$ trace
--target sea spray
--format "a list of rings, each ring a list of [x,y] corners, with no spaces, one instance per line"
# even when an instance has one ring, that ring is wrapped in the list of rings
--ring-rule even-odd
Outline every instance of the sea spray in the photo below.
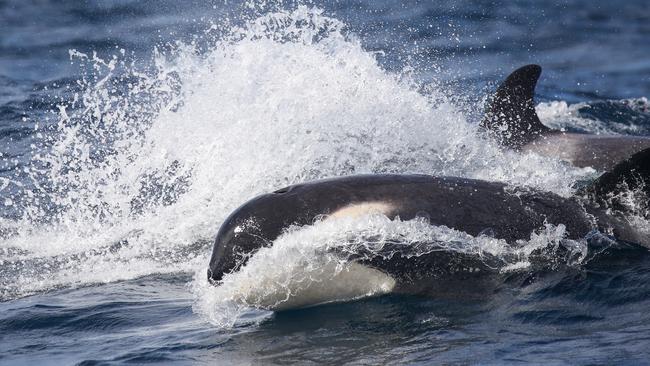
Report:
[[[91,67],[77,83],[72,99],[58,106],[59,118],[55,131],[43,138],[49,149],[37,152],[29,172],[34,185],[22,193],[30,199],[21,200],[21,218],[1,221],[0,260],[7,265],[0,279],[3,300],[49,289],[126,279],[154,273],[185,272],[205,267],[214,235],[223,219],[245,200],[278,187],[313,179],[362,173],[417,173],[449,175],[500,181],[548,190],[564,195],[572,194],[572,183],[587,174],[558,161],[504,151],[480,134],[444,91],[430,88],[423,94],[408,73],[388,73],[379,66],[374,53],[366,51],[359,39],[345,30],[344,24],[315,8],[302,6],[269,13],[229,30],[203,50],[192,44],[175,44],[157,53],[150,68],[123,59],[122,52],[108,60],[72,50],[73,61]]]

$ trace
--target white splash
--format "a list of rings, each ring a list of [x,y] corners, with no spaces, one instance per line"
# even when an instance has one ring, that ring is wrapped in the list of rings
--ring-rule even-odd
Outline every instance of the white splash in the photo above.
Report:
[[[549,127],[559,130],[570,128],[577,131],[592,134],[612,135],[629,134],[638,134],[642,132],[646,123],[650,109],[650,105],[646,97],[631,99],[611,100],[588,103],[582,102],[581,103],[569,104],[564,101],[554,101],[543,103],[539,103],[536,107],[536,111],[541,121]],[[617,116],[619,120],[603,120],[581,114],[580,111],[597,108],[599,104],[606,104],[608,109],[617,108],[626,113],[623,119],[626,123],[620,122],[621,116]]]
[[[483,138],[441,89],[421,94],[408,72],[393,74],[381,69],[373,53],[365,50],[358,39],[344,30],[346,25],[314,8],[299,5],[296,9],[267,14],[230,31],[201,53],[193,45],[179,44],[166,53],[158,53],[149,71],[116,57],[109,60],[71,51],[74,61],[94,67],[78,81],[82,88],[71,103],[60,106],[57,133],[44,141],[52,149],[37,151],[29,173],[34,186],[23,190],[23,203],[21,219],[0,221],[0,262],[5,264],[0,275],[3,300],[49,289],[132,278],[153,273],[183,272],[206,265],[214,235],[223,219],[244,201],[261,192],[312,179],[361,173],[418,173],[459,176],[508,182],[570,195],[572,183],[585,173],[560,163],[529,154],[506,153]],[[378,293],[390,287],[387,281],[379,280],[361,292]],[[347,268],[344,264],[335,266],[337,274]]]
[[[530,266],[528,258],[536,250],[550,247],[557,249],[561,244],[576,254],[576,264],[586,257],[586,242],[566,240],[566,227],[549,225],[538,232],[532,233],[530,239],[511,245],[502,240],[484,236],[474,237],[463,232],[442,226],[432,226],[423,218],[406,221],[398,219],[391,220],[380,214],[352,217],[332,218],[302,227],[292,227],[269,247],[257,251],[239,271],[224,276],[222,284],[216,287],[208,283],[204,265],[197,268],[192,288],[197,299],[195,310],[214,324],[220,326],[232,326],[233,314],[244,314],[252,308],[281,310],[379,295],[391,292],[396,283],[393,278],[377,270],[358,264],[357,254],[362,253],[362,258],[369,259],[376,257],[389,258],[397,253],[407,257],[417,257],[442,251],[470,254],[479,259],[487,256],[501,258],[501,264],[493,270],[505,272],[524,269]]]

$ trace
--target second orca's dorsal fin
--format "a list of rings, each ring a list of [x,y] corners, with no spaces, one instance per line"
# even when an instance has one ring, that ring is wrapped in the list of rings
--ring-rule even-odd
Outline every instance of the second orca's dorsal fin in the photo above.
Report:
[[[519,149],[551,129],[543,125],[536,114],[534,102],[534,93],[537,81],[541,73],[541,66],[532,64],[524,66],[514,71],[502,82],[493,96],[488,103],[484,119],[481,123],[481,127],[488,130],[490,134],[496,138],[501,145],[514,149]]]

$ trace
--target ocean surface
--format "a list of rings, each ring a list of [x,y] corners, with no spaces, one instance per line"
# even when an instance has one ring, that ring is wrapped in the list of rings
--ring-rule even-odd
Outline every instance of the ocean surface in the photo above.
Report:
[[[601,172],[534,155],[503,151],[477,129],[486,99],[504,77],[519,66],[537,62],[544,70],[537,89],[537,112],[547,126],[585,133],[650,135],[650,7],[647,1],[448,1],[149,1],[121,0],[48,1],[0,0],[0,365],[65,364],[423,364],[650,364],[650,251],[596,234],[578,241],[566,240],[563,226],[548,226],[512,248],[501,242],[414,222],[370,216],[326,226],[325,222],[294,229],[218,288],[207,284],[206,270],[215,234],[227,215],[250,197],[291,184],[319,178],[365,173],[419,173],[477,178],[568,195]],[[488,252],[509,262],[498,281],[478,284],[459,283],[458,292],[429,296],[386,295],[337,300],[319,306],[281,311],[265,305],[301,295],[305,285],[317,292],[328,274],[320,265],[319,249],[337,239],[416,242],[425,238],[449,245],[447,250]],[[574,248],[571,256],[550,249],[542,265],[532,265],[529,255],[538,248]],[[650,231],[650,223],[639,216],[634,226]]]

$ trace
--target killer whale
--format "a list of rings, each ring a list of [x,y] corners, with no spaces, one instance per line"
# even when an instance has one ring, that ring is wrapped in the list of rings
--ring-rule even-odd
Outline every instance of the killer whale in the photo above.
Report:
[[[218,285],[225,275],[238,271],[259,249],[270,246],[288,227],[310,225],[320,218],[362,215],[366,213],[380,213],[390,218],[406,220],[425,216],[431,225],[444,226],[476,236],[489,232],[490,236],[513,243],[521,239],[529,239],[531,234],[548,224],[565,225],[568,239],[580,239],[596,230],[617,239],[650,247],[650,238],[630,225],[624,215],[624,208],[611,205],[611,197],[626,189],[647,191],[650,186],[650,148],[632,156],[571,197],[562,197],[553,193],[529,189],[514,189],[502,183],[452,177],[439,177],[423,175],[365,175],[334,178],[293,185],[252,199],[235,210],[222,224],[215,239],[212,256],[209,263],[208,280]],[[414,258],[405,253],[387,256],[358,256],[358,263],[391,277],[397,283],[396,291],[413,292],[422,291],[422,281],[451,272],[457,273],[459,267],[476,268],[489,271],[489,263],[446,253],[433,252],[428,255]]]
[[[574,133],[553,130],[542,124],[535,111],[534,98],[535,87],[542,71],[541,66],[532,64],[521,67],[510,74],[499,86],[487,105],[485,115],[479,126],[484,129],[502,145],[508,148],[524,152],[530,151],[542,155],[564,160],[578,167],[591,167],[599,171],[608,171],[618,163],[628,158],[635,153],[650,147],[650,138],[644,137],[595,135]]]

